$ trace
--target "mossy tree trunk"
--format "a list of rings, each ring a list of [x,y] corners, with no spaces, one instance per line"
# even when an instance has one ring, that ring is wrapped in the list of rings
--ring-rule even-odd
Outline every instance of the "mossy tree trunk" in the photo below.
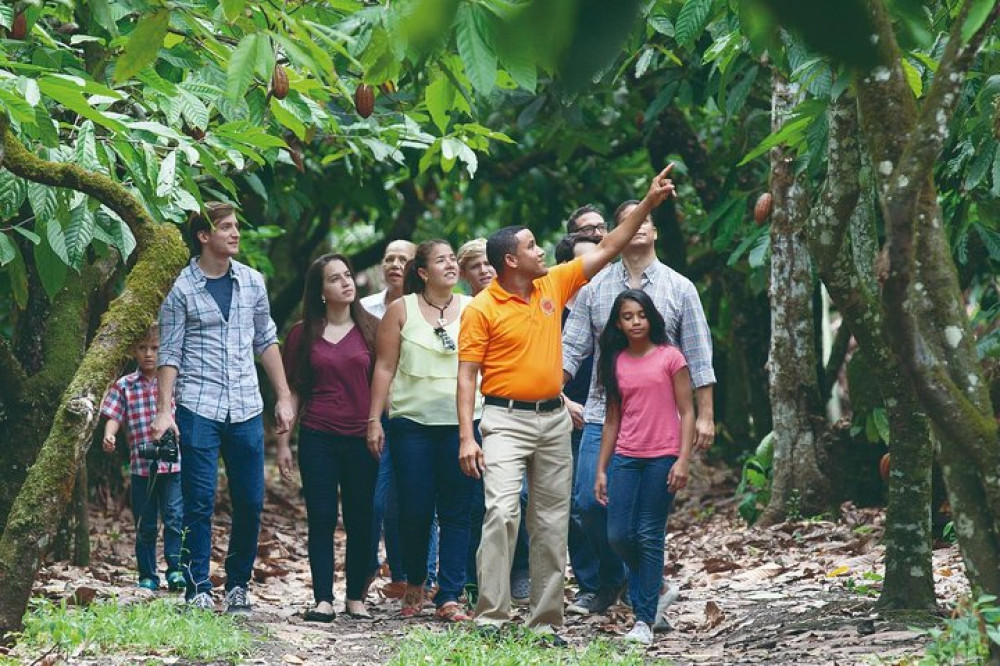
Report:
[[[996,21],[1000,4],[994,6],[980,28],[967,40],[961,34],[975,0],[963,2],[938,69],[919,109],[900,66],[902,58],[885,6],[878,0],[869,3],[881,62],[872,71],[859,73],[858,96],[863,132],[878,179],[879,204],[886,224],[888,268],[883,291],[888,336],[906,379],[931,422],[939,443],[939,457],[948,490],[957,534],[972,588],[994,595],[1000,594],[1000,451],[997,425],[974,345],[934,186],[932,169],[942,149],[965,74],[978,49]],[[1000,663],[996,649],[991,662]]]
[[[771,499],[759,521],[765,526],[791,517],[817,515],[833,509],[831,484],[823,469],[825,461],[823,444],[826,425],[817,372],[817,348],[814,324],[812,262],[807,248],[805,227],[810,208],[809,193],[794,172],[792,154],[787,148],[779,146],[771,150],[771,191],[773,198],[771,233],[771,267],[769,292],[772,312],[769,384],[774,428],[773,482]],[[772,89],[772,126],[776,129],[782,126],[800,97],[796,87],[775,70]]]
[[[868,367],[882,397],[891,429],[892,471],[889,482],[885,543],[886,547],[886,574],[879,605],[889,609],[932,609],[935,603],[932,569],[931,480],[933,453],[928,421],[907,381],[898,373],[886,339],[885,321],[874,271],[877,243],[874,221],[873,177],[859,145],[857,100],[845,92],[829,109],[828,171],[820,201],[813,208],[808,227],[810,248],[823,280],[846,324],[869,360]]]
[[[105,391],[122,371],[131,343],[145,332],[177,274],[187,260],[187,251],[175,226],[155,224],[139,202],[123,186],[100,174],[92,173],[71,164],[47,162],[28,152],[9,131],[6,118],[0,115],[0,166],[27,180],[80,191],[98,199],[127,222],[136,239],[136,263],[126,279],[122,294],[113,302],[60,401],[43,446],[11,508],[0,542],[0,636],[20,627],[33,582],[73,493],[77,473],[98,420],[99,403]]]

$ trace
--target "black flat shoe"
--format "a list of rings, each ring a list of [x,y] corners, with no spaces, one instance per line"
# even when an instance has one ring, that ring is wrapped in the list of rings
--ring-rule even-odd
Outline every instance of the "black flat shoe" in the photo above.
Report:
[[[334,621],[336,615],[335,612],[325,613],[320,612],[314,609],[310,609],[303,614],[304,621],[327,623]]]

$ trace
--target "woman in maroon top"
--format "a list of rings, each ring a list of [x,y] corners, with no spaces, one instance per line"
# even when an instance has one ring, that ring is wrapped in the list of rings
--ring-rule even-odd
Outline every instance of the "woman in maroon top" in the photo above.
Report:
[[[305,280],[302,321],[295,324],[287,336],[283,356],[294,403],[300,423],[298,442],[299,465],[308,519],[308,547],[315,606],[304,614],[306,620],[328,622],[335,617],[333,604],[334,536],[338,518],[338,486],[347,537],[346,560],[346,612],[353,618],[370,618],[363,601],[370,572],[370,549],[377,464],[367,451],[366,438],[375,333],[379,321],[365,310],[357,300],[352,268],[346,256],[330,254],[318,258],[308,269]],[[278,439],[278,467],[284,479],[291,480],[292,468],[288,433]]]

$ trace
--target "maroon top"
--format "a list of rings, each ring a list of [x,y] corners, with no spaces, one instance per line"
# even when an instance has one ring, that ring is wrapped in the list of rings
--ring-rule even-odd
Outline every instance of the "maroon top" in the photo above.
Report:
[[[311,352],[311,363],[313,371],[313,383],[310,395],[299,395],[305,406],[301,419],[301,425],[310,429],[347,436],[364,437],[367,432],[367,422],[371,398],[370,381],[373,357],[356,325],[337,344],[320,337],[314,340]],[[296,366],[297,347],[302,335],[302,323],[297,323],[291,330],[286,339],[283,356],[286,373],[292,375]]]

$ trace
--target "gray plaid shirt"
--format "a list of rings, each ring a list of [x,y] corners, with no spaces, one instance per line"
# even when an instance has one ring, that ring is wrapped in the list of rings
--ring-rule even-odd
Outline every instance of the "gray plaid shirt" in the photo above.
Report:
[[[223,423],[228,418],[235,423],[243,422],[262,412],[263,406],[253,354],[260,354],[277,342],[276,327],[270,316],[268,299],[263,277],[260,273],[239,262],[231,261],[229,275],[233,281],[233,293],[228,322],[223,316],[215,300],[205,287],[207,278],[194,259],[183,269],[161,307],[159,318],[160,345],[157,366],[174,366],[179,370],[175,391],[176,403],[207,419]]]
[[[649,295],[665,320],[668,342],[680,348],[686,359],[694,387],[699,388],[716,383],[716,379],[712,364],[712,346],[711,335],[698,293],[692,282],[656,259],[642,272],[641,289]],[[599,350],[597,342],[609,319],[613,303],[618,294],[629,288],[627,271],[622,263],[618,262],[607,267],[582,288],[572,309],[563,331],[563,369],[574,377],[583,359],[594,353],[594,368],[584,414],[587,423],[603,423],[606,415],[605,393],[598,383]]]

